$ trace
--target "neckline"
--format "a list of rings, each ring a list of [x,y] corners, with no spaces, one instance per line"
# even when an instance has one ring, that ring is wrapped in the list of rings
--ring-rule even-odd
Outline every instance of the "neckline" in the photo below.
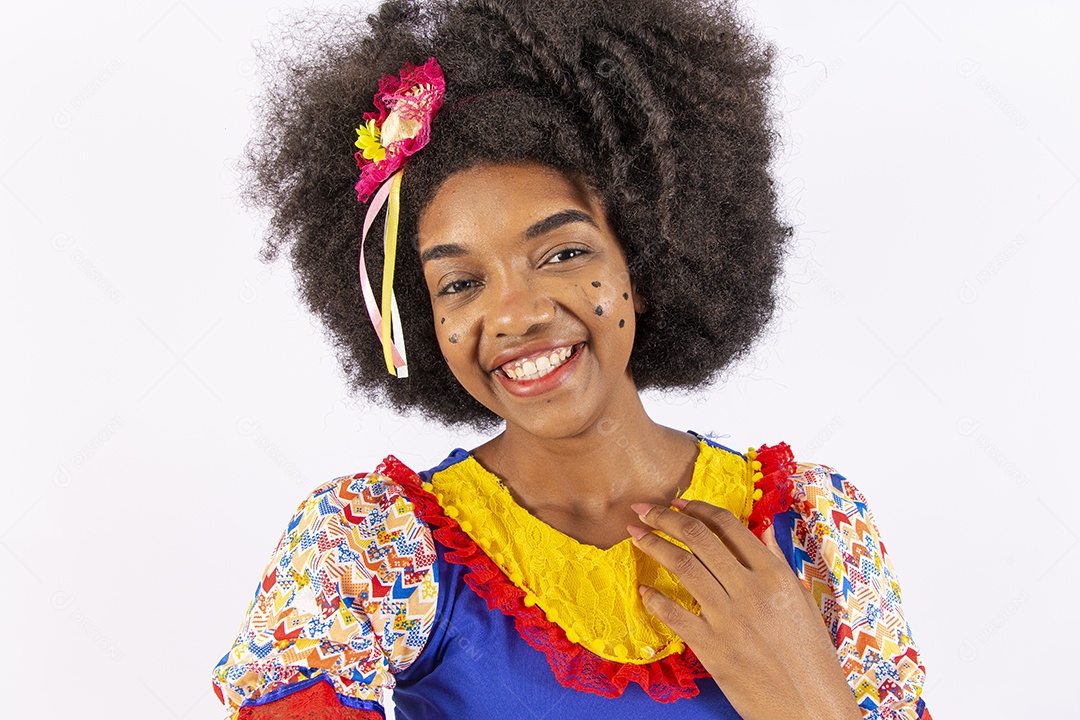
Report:
[[[667,571],[629,545],[625,555],[611,557],[609,562],[595,563],[609,558],[598,547],[592,557],[526,543],[524,553],[502,555],[490,542],[476,541],[468,515],[469,502],[482,506],[484,499],[463,495],[465,514],[451,506],[444,495],[437,497],[434,474],[465,461],[470,453],[457,448],[438,468],[416,474],[391,455],[377,470],[400,484],[422,521],[431,528],[435,539],[445,547],[445,561],[468,567],[463,581],[492,608],[512,618],[522,639],[543,653],[561,685],[618,698],[631,682],[638,685],[653,699],[665,702],[699,693],[695,680],[709,675],[681,638],[643,609],[637,589],[639,583],[653,586],[696,615],[696,602]],[[787,443],[748,449],[744,456],[698,434],[700,452],[727,462],[728,467],[717,466],[716,482],[701,483],[716,496],[749,493],[750,514],[743,521],[760,539],[776,514],[787,511],[793,502],[795,463]]]
[[[417,473],[426,489],[431,489],[436,475],[456,465],[461,465],[469,470],[470,475],[483,478],[487,491],[504,496],[506,503],[511,509],[516,519],[543,528],[545,533],[555,535],[565,539],[584,552],[606,554],[632,544],[630,536],[606,548],[583,542],[559,530],[534,515],[516,501],[503,480],[480,463],[470,451],[459,447],[452,450],[444,460],[431,469]],[[677,497],[685,499],[706,499],[702,484],[710,463],[727,456],[736,456],[749,465],[749,460],[746,455],[723,445],[708,437],[691,430],[686,431],[697,440],[698,448],[690,483]],[[745,525],[753,498],[751,497],[745,505],[743,514],[729,508]],[[717,457],[710,457],[709,448],[724,453]],[[444,505],[445,493],[436,493],[440,505]]]
[[[464,450],[457,449],[438,467],[421,475],[422,489],[433,495],[444,516],[470,538],[506,580],[521,591],[525,607],[539,606],[548,620],[562,628],[570,642],[579,642],[589,651],[612,662],[644,664],[681,651],[683,646],[679,638],[657,620],[641,610],[637,588],[642,583],[656,588],[690,611],[697,609],[696,601],[673,574],[639,551],[628,537],[606,549],[581,542],[542,521],[516,503],[505,484]],[[698,436],[698,452],[691,481],[680,497],[705,501],[729,509],[746,525],[753,504],[755,469],[749,458]]]

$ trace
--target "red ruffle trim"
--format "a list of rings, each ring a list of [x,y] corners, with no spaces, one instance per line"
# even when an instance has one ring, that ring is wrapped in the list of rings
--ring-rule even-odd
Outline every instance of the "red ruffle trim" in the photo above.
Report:
[[[763,445],[757,451],[757,462],[761,463],[762,478],[755,483],[755,490],[762,490],[762,497],[754,502],[748,521],[748,528],[759,537],[772,525],[774,515],[788,511],[792,504],[793,485],[791,477],[797,470],[792,451],[786,443],[780,443],[774,446]]]
[[[383,720],[383,714],[377,711],[352,708],[342,705],[330,681],[320,681],[306,688],[264,705],[244,706],[240,708],[238,720]]]
[[[695,680],[710,676],[690,648],[647,664],[620,663],[603,658],[568,640],[563,629],[548,619],[539,607],[524,605],[525,593],[511,582],[474,541],[461,529],[455,520],[445,515],[436,498],[422,488],[420,478],[396,458],[389,455],[377,470],[400,485],[414,506],[417,516],[431,527],[434,537],[447,548],[446,560],[469,568],[464,581],[492,608],[514,618],[517,631],[536,650],[544,652],[557,680],[562,686],[607,697],[620,697],[630,683],[636,683],[656,702],[669,702],[696,696],[699,691]],[[759,537],[770,524],[774,513],[786,511],[791,505],[791,481],[786,475],[796,471],[790,448],[782,443],[774,447],[763,446],[757,453],[763,476],[754,486],[763,490],[762,498],[755,502],[750,516],[751,528]]]

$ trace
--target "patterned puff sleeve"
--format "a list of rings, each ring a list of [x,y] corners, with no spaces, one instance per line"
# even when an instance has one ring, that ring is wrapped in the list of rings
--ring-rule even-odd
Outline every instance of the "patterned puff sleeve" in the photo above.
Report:
[[[792,510],[775,517],[776,535],[790,563],[814,597],[835,640],[838,656],[866,720],[931,720],[921,696],[926,674],[903,612],[897,576],[864,497],[849,481],[828,467],[800,464],[794,477]],[[785,548],[781,538],[791,537],[791,545]]]
[[[261,718],[330,717],[356,720],[383,717],[383,692],[394,686],[394,674],[407,668],[420,653],[432,628],[438,595],[434,545],[430,530],[415,516],[412,506],[390,479],[377,473],[340,478],[320,487],[301,505],[278,543],[230,652],[218,664],[212,677],[216,694],[228,707],[231,720],[255,720]]]

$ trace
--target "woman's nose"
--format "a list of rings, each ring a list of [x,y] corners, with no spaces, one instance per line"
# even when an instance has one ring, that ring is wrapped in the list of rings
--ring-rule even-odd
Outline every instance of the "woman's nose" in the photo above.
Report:
[[[556,312],[554,301],[545,294],[536,291],[532,284],[522,280],[512,278],[499,282],[495,288],[489,284],[487,293],[490,304],[486,309],[485,332],[496,336],[517,335],[526,335],[537,326],[552,322]]]

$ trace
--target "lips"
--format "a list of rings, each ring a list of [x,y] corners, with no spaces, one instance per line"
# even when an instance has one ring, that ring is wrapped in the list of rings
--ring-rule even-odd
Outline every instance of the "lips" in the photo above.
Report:
[[[497,365],[490,371],[493,377],[509,395],[523,399],[542,396],[559,388],[573,375],[582,357],[588,354],[586,342],[582,342],[572,345],[557,345],[547,344],[540,346],[524,347],[502,353],[495,361]],[[547,366],[544,370],[540,370],[537,365],[543,366],[546,360]],[[554,353],[556,362],[551,362]]]
[[[505,349],[494,357],[488,359],[487,372],[496,372],[506,366],[514,367],[515,362],[524,365],[526,361],[531,361],[535,365],[539,357],[543,355],[551,362],[551,354],[563,350],[572,350],[584,343],[574,340],[554,339],[548,340],[536,340]]]
[[[497,371],[508,379],[519,381],[535,381],[547,375],[556,370],[570,359],[574,354],[577,346],[569,345],[541,350],[534,353],[521,355],[498,366]]]

